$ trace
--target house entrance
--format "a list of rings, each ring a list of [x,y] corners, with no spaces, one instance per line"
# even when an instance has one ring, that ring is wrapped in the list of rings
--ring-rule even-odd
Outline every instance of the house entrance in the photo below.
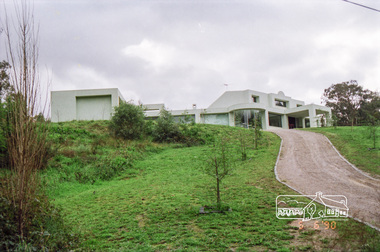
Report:
[[[296,118],[292,117],[288,117],[289,126],[289,130],[290,129],[296,128]]]

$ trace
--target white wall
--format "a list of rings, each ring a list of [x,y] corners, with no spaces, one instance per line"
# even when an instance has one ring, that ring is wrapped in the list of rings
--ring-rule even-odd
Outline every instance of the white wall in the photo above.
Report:
[[[117,88],[113,88],[109,89],[96,89],[80,90],[58,91],[51,91],[51,121],[54,122],[70,121],[75,120],[107,120],[111,118],[110,114],[114,112],[113,108],[119,105],[119,101],[124,99]]]

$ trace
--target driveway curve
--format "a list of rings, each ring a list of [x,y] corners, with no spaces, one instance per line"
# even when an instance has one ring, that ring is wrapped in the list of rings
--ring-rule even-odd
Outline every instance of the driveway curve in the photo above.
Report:
[[[344,195],[347,199],[349,211],[349,215],[380,230],[380,180],[371,177],[354,167],[340,156],[324,135],[310,132],[296,130],[274,129],[269,131],[276,133],[282,138],[282,145],[276,169],[278,179],[285,184],[305,195],[314,195],[320,191],[325,195]]]

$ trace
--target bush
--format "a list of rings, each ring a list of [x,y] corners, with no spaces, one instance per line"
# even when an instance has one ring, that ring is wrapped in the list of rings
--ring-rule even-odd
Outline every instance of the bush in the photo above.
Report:
[[[154,141],[159,142],[178,142],[181,138],[181,133],[177,123],[175,122],[173,117],[169,111],[164,108],[162,109],[161,109],[159,118],[156,120],[156,124],[154,128],[152,133]]]
[[[128,169],[132,168],[132,161],[128,159],[121,157],[116,157],[111,160],[107,159],[97,165],[95,169],[95,177],[102,180],[109,180],[113,178],[114,176],[118,175],[122,172],[127,170]]]
[[[112,118],[110,124],[109,128],[116,137],[120,137],[124,139],[140,139],[144,131],[145,126],[144,113],[142,107],[129,103],[122,102],[119,107],[115,107],[115,113]]]
[[[6,184],[5,179],[0,186],[0,207],[1,211],[0,216],[0,251],[50,251],[69,250],[75,248],[78,242],[78,237],[70,232],[70,228],[65,224],[59,209],[49,203],[47,196],[41,190],[36,196],[30,207],[30,211],[27,228],[23,238],[20,237],[18,228],[17,207],[13,205],[5,188]]]
[[[187,146],[191,146],[205,144],[206,140],[204,136],[202,136],[202,133],[201,128],[199,124],[192,123],[188,124],[184,123],[180,124],[181,136],[181,142],[187,145]]]

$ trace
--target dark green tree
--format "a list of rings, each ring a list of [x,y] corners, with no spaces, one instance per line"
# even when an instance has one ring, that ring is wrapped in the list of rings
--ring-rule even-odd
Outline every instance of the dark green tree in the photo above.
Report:
[[[181,133],[178,125],[174,120],[173,116],[172,115],[169,111],[164,108],[162,108],[160,112],[160,117],[156,120],[156,124],[153,130],[153,137],[154,141],[161,142],[179,142],[181,139]]]
[[[115,107],[115,112],[111,119],[109,128],[112,133],[117,137],[125,139],[137,139],[141,138],[144,132],[145,126],[145,118],[142,106],[135,105],[131,103],[122,102],[119,107]]]
[[[359,118],[361,122],[368,125],[368,124],[373,125],[379,124],[380,120],[380,97],[379,93],[374,93],[372,100],[368,102],[363,102],[359,111]]]
[[[357,122],[359,111],[362,105],[371,101],[374,97],[375,93],[358,85],[356,80],[349,81],[331,85],[329,88],[325,89],[323,94],[322,99],[328,107],[332,108],[333,112],[338,120],[338,125],[344,126],[357,124]]]
[[[9,165],[7,155],[8,155],[7,150],[7,139],[6,137],[8,125],[7,116],[7,111],[9,110],[9,106],[11,102],[11,98],[13,89],[9,81],[9,71],[11,67],[9,63],[5,61],[0,61],[0,167],[5,167]]]

